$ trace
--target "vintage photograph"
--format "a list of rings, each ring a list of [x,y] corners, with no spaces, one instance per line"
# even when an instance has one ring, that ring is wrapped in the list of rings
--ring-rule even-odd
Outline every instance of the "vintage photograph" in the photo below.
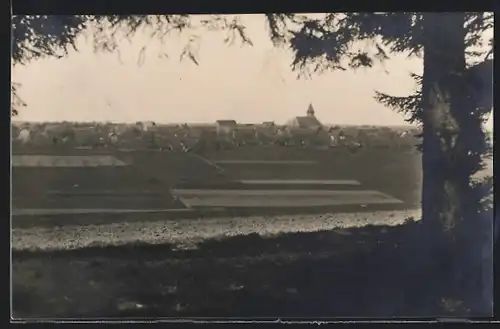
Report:
[[[12,16],[11,71],[11,320],[188,318],[394,318],[491,317],[493,310],[493,95],[493,12],[397,12],[351,13],[290,13],[211,15],[16,15]]]

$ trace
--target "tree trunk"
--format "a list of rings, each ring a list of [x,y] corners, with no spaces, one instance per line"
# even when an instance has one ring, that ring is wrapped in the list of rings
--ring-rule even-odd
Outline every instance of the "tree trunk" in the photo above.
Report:
[[[475,106],[469,92],[466,74],[464,13],[427,13],[424,18],[424,68],[422,92],[424,113],[423,122],[423,153],[422,157],[423,175],[422,200],[422,225],[425,229],[427,253],[421,256],[432,257],[432,261],[441,262],[440,268],[452,276],[445,277],[437,273],[442,280],[452,283],[450,294],[460,296],[471,311],[477,313],[484,310],[485,304],[476,301],[480,286],[473,284],[478,276],[470,276],[481,265],[476,261],[481,259],[481,225],[477,213],[477,201],[470,185],[470,176],[476,171],[481,159],[476,153],[481,147],[479,138],[472,138],[480,135],[481,123],[474,114]],[[456,291],[458,287],[463,288],[461,292]]]

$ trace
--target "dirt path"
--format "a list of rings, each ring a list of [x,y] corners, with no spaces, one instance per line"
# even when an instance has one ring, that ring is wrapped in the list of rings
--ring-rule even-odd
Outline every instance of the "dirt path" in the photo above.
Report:
[[[387,211],[356,213],[341,213],[314,215],[275,216],[263,216],[219,218],[172,220],[149,222],[127,222],[102,225],[72,226],[71,225],[52,228],[27,228],[12,229],[12,249],[17,250],[50,250],[82,248],[92,246],[117,245],[132,243],[171,244],[177,244],[187,248],[208,239],[232,236],[240,236],[255,233],[264,236],[271,236],[284,233],[295,232],[312,232],[337,228],[359,227],[367,225],[400,225],[408,218],[418,219],[420,215],[420,210],[409,210],[405,211]]]

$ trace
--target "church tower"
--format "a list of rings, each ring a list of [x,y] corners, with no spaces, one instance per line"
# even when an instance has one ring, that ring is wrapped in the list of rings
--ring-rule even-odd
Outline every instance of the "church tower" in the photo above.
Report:
[[[307,116],[310,117],[315,117],[315,112],[311,103],[310,102],[307,112]]]

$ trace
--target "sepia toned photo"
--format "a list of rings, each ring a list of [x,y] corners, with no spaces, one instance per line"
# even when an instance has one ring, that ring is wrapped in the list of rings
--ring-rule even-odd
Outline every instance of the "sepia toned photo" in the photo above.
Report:
[[[209,318],[227,319],[342,318],[460,318],[491,317],[493,312],[493,28],[493,12],[400,12],[358,13],[327,13],[199,15],[13,15],[11,53],[11,320],[119,320]]]

